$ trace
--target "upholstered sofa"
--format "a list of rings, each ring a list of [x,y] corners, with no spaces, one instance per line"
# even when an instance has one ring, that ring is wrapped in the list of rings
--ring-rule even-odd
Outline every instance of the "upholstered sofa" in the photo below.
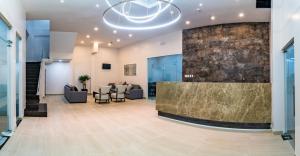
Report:
[[[125,96],[128,99],[134,100],[137,99],[143,99],[143,90],[141,86],[139,85],[133,84],[129,84],[126,91]]]
[[[86,103],[87,101],[87,94],[89,94],[85,91],[78,91],[76,87],[68,85],[65,85],[64,90],[64,95],[66,99],[69,103]]]

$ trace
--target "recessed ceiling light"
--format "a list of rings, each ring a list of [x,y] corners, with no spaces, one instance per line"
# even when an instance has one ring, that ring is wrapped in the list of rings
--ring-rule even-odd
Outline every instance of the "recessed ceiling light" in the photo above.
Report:
[[[192,23],[190,21],[186,21],[185,23],[186,25],[190,25]]]
[[[94,27],[94,31],[98,31],[100,29],[98,27]]]
[[[173,15],[174,13],[173,9],[172,11],[171,9],[170,14]]]
[[[90,36],[91,35],[86,35],[86,39],[87,37],[89,40]]]
[[[100,4],[96,4],[96,7],[99,8],[100,6]]]
[[[80,43],[83,44],[86,42],[82,40]]]
[[[131,38],[132,36],[133,38],[133,34],[132,34],[127,35]]]
[[[112,42],[109,42],[108,45],[110,48],[112,46]]]
[[[244,17],[245,16],[244,13],[239,13],[239,17]]]
[[[65,1],[64,0],[60,0],[60,3],[64,3]]]
[[[118,38],[116,41],[119,42],[121,42],[121,39]]]
[[[199,3],[199,6],[202,7],[203,5],[203,3]]]
[[[118,33],[117,30],[113,30],[113,33],[116,34]]]
[[[214,20],[217,18],[215,16],[210,16],[212,17],[209,19]]]

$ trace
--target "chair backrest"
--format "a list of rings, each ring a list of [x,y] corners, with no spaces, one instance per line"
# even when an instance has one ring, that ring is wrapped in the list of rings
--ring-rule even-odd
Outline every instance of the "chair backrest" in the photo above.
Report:
[[[111,89],[115,89],[116,87],[115,83],[109,83],[108,86],[111,86]]]
[[[108,94],[110,92],[111,86],[104,86],[102,87],[101,87],[99,92],[102,94]]]
[[[117,91],[120,95],[120,93],[125,93],[126,89],[127,86],[125,85],[116,85]]]

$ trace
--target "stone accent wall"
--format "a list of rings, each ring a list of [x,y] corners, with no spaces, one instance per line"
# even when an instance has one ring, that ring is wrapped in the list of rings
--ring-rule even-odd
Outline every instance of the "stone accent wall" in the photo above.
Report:
[[[270,82],[270,54],[269,23],[240,23],[236,24],[229,24],[210,26],[185,30],[183,32],[183,82],[233,82],[264,83]],[[185,75],[194,75],[188,77]]]

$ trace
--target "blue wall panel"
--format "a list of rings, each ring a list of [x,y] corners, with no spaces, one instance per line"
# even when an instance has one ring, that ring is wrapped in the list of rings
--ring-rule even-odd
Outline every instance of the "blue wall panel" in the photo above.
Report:
[[[156,83],[159,82],[166,82],[164,81],[171,82],[181,82],[182,80],[182,55],[177,54],[179,55],[173,55],[165,56],[150,58],[148,60],[148,93],[149,97],[155,97],[156,95]]]
[[[169,81],[174,82],[178,81],[182,81],[182,55],[169,55],[171,56],[166,56],[151,58],[148,59],[148,82],[152,82]]]
[[[49,58],[50,44],[50,21],[48,20],[31,20],[27,21],[27,50],[27,62],[39,62],[44,58]]]

